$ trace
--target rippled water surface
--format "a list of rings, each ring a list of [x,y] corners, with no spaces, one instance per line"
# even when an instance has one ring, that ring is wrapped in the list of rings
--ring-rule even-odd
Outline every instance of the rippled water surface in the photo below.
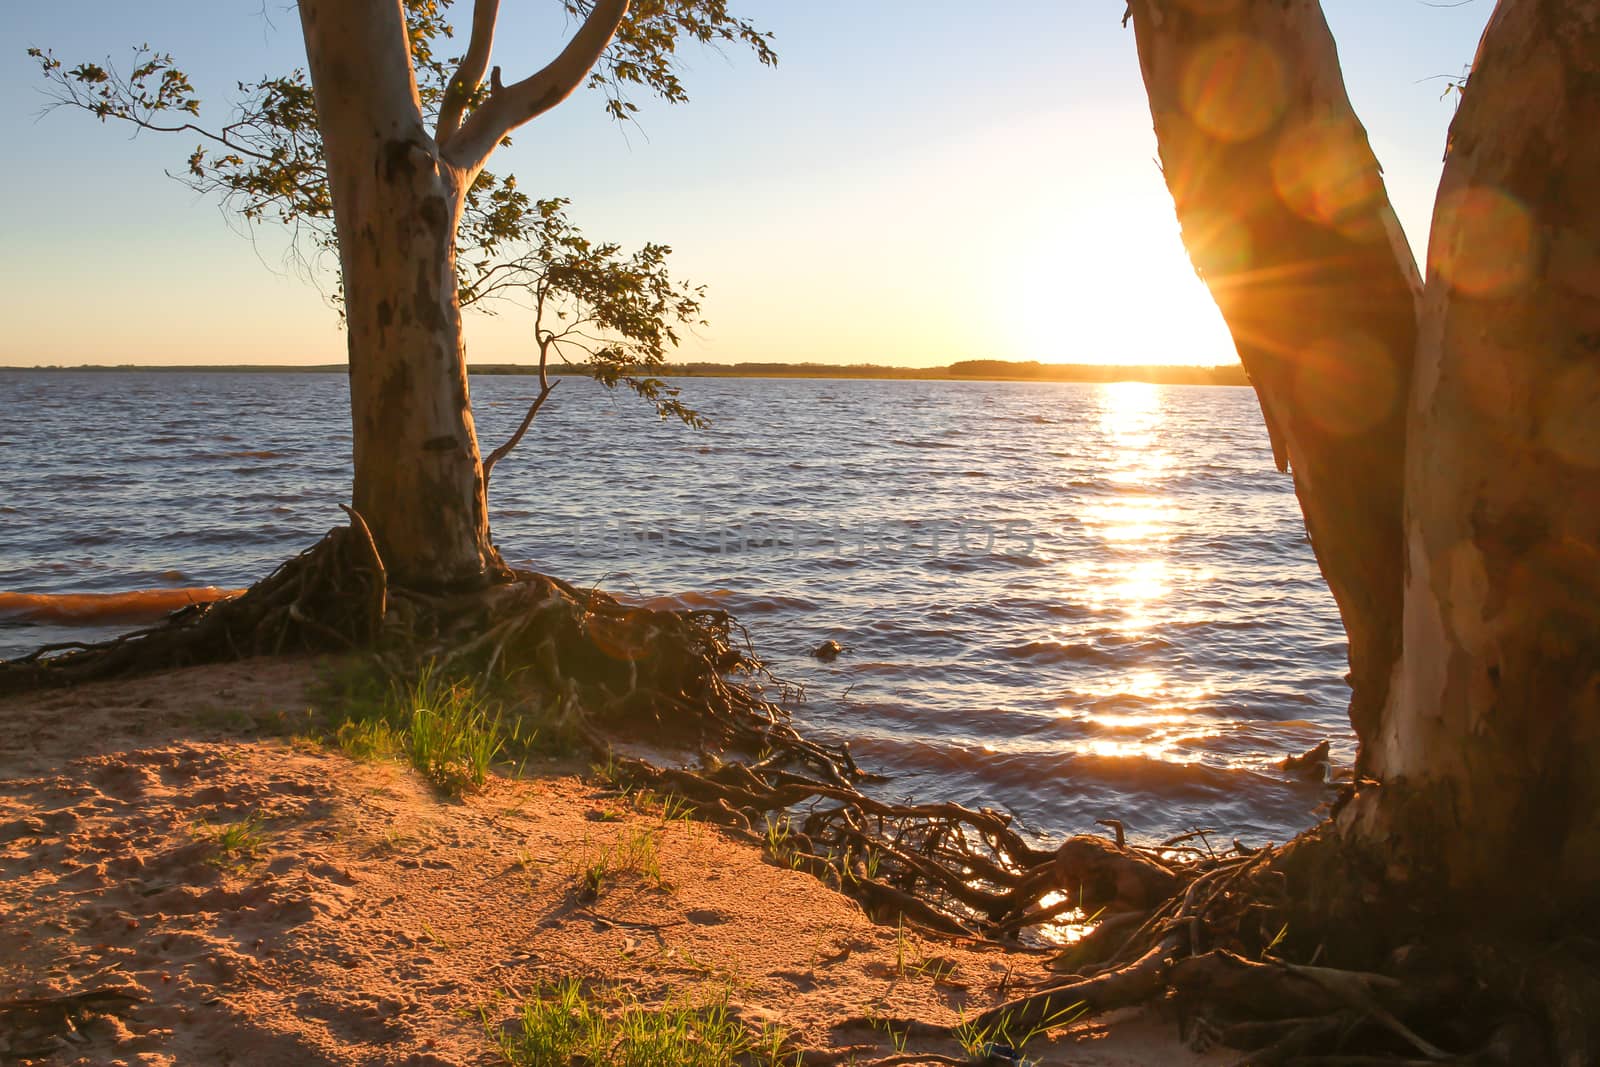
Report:
[[[738,615],[777,672],[808,687],[797,717],[812,731],[851,741],[859,760],[890,772],[896,793],[1005,806],[1046,836],[1092,829],[1096,818],[1119,818],[1140,838],[1202,826],[1278,841],[1311,822],[1325,788],[1289,780],[1274,763],[1328,736],[1349,760],[1343,635],[1331,599],[1316,569],[1287,477],[1276,473],[1254,396],[1246,389],[1117,385],[699,379],[684,382],[685,397],[713,420],[703,433],[659,422],[639,404],[583,381],[564,382],[523,447],[497,467],[491,499],[495,536],[509,559],[621,594],[724,607]],[[348,392],[337,374],[0,373],[0,591],[51,594],[246,585],[338,523],[349,486]],[[502,441],[525,409],[530,379],[485,376],[472,381],[480,433],[487,447]],[[68,629],[0,600],[0,656],[96,630]],[[849,651],[826,665],[806,653],[831,638]]]

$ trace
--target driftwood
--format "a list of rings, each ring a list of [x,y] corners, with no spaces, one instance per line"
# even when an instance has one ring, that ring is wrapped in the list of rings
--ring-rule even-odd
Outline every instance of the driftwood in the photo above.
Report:
[[[148,997],[138,990],[103,988],[59,996],[0,1000],[0,1063],[47,1057],[85,1039],[80,1032],[95,1015],[125,1015]]]

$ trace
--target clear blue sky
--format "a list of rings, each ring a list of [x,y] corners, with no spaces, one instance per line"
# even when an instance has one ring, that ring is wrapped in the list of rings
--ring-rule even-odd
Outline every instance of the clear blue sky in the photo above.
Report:
[[[733,0],[733,7],[775,32],[781,65],[768,71],[742,54],[690,53],[688,106],[646,102],[640,129],[617,128],[587,93],[523,130],[491,166],[517,172],[530,193],[572,197],[574,217],[596,238],[671,243],[683,274],[710,287],[709,326],[678,358],[936,364],[972,357],[1094,362],[1226,362],[1234,358],[1218,317],[1184,259],[1170,202],[1160,179],[1130,31],[1120,27],[1123,0],[1022,0],[1006,5],[945,0]],[[13,5],[0,32],[0,137],[8,147],[0,214],[6,254],[0,264],[0,365],[100,362],[338,362],[345,340],[316,290],[283,266],[284,236],[268,228],[240,237],[237,223],[162,174],[181,167],[194,138],[132,137],[78,112],[38,115],[45,101],[27,46],[51,47],[67,61],[122,59],[141,41],[175,53],[209,101],[223,103],[234,81],[302,64],[295,6],[285,0],[53,0]],[[1438,8],[1417,0],[1325,0],[1354,101],[1383,163],[1398,211],[1417,248],[1424,242],[1452,104],[1441,99],[1442,79],[1469,64],[1492,2]],[[565,27],[553,0],[508,0],[494,58],[511,77],[540,65],[558,50]],[[469,355],[475,361],[524,361],[529,354],[527,322],[514,314],[467,320]]]

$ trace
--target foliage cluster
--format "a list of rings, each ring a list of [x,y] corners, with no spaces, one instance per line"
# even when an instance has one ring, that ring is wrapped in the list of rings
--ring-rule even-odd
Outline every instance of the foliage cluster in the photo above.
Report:
[[[701,325],[704,288],[674,278],[669,269],[670,245],[652,242],[631,253],[615,242],[592,242],[567,218],[567,199],[529,197],[514,174],[472,174],[458,231],[458,292],[461,305],[493,314],[496,303],[513,303],[533,313],[534,350],[542,366],[551,360],[577,364],[608,389],[623,386],[654,405],[659,415],[699,427],[702,418],[678,400],[678,390],[654,375],[686,330]],[[31,48],[55,105],[81,109],[103,121],[199,140],[182,169],[168,173],[198,193],[218,199],[248,224],[273,223],[289,228],[296,260],[310,277],[338,254],[333,202],[313,88],[304,68],[235,83],[235,99],[221,123],[205,124],[203,97],[172,55],[142,44],[125,70],[107,61],[68,65],[47,49]],[[633,122],[640,109],[628,93],[638,89],[669,103],[687,102],[680,48],[684,43],[748,48],[764,66],[777,63],[770,35],[729,11],[727,0],[645,0],[635,3],[588,80],[613,119]],[[423,122],[438,129],[445,111],[458,123],[489,99],[489,85],[463,85],[454,79],[464,57],[451,54],[450,0],[403,0]],[[559,0],[567,16],[582,21],[593,8],[593,0]],[[342,288],[336,284],[329,299],[342,308]]]

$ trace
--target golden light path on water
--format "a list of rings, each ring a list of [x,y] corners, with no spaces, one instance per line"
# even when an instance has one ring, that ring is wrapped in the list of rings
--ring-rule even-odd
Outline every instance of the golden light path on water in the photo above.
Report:
[[[1083,524],[1106,548],[1067,570],[1089,595],[1089,604],[1118,621],[1123,638],[1135,638],[1152,630],[1175,576],[1164,549],[1173,538],[1182,513],[1176,502],[1161,491],[1162,477],[1175,463],[1166,446],[1161,389],[1145,383],[1123,381],[1100,389],[1100,425],[1106,445],[1107,480],[1120,491],[1113,497],[1084,509]],[[1121,695],[1139,698],[1142,710],[1108,713],[1066,708],[1061,714],[1139,736],[1138,740],[1096,738],[1086,748],[1098,756],[1143,756],[1171,762],[1189,762],[1201,759],[1193,740],[1221,732],[1194,722],[1187,710],[1213,694],[1206,686],[1172,686],[1160,671],[1142,667],[1097,683],[1079,684],[1078,693],[1083,697],[1108,698]],[[1186,572],[1182,579],[1191,586],[1212,579],[1210,572]]]
[[[1176,501],[1161,491],[1162,476],[1175,464],[1165,443],[1162,392],[1157,386],[1132,381],[1102,386],[1099,395],[1106,478],[1117,491],[1114,496],[1086,507],[1080,516],[1085,527],[1105,548],[1068,567],[1067,573],[1095,609],[1116,620],[1122,638],[1135,639],[1153,630],[1175,577],[1165,551],[1183,514]],[[1174,763],[1197,762],[1203,758],[1196,740],[1222,732],[1195,719],[1190,709],[1214,694],[1206,685],[1174,686],[1160,670],[1141,667],[1095,682],[1077,683],[1078,703],[1092,702],[1090,707],[1064,707],[1060,716],[1094,724],[1111,736],[1098,736],[1082,743],[1083,751],[1109,758],[1141,757]],[[1075,943],[1096,927],[1099,918],[1091,902],[1037,928],[1040,940],[1061,945]],[[1115,696],[1139,698],[1140,710],[1101,711]],[[1191,585],[1213,579],[1212,573],[1189,571],[1182,578]],[[1065,901],[1066,895],[1056,894],[1041,901],[1045,909]]]

